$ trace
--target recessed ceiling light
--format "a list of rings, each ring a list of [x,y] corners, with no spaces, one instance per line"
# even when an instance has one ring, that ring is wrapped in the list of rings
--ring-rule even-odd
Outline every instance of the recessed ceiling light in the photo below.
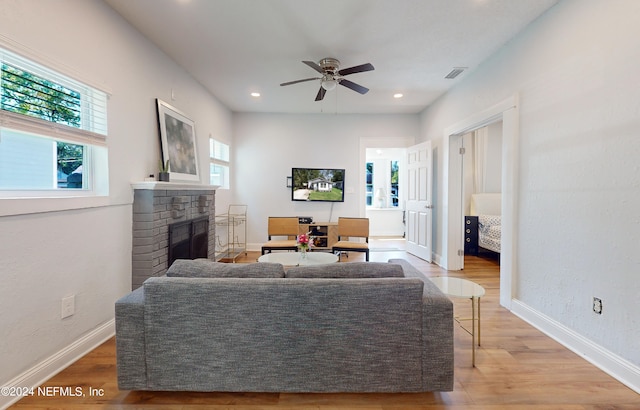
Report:
[[[261,96],[262,95],[258,92],[253,92],[252,91],[251,96],[256,98]]]
[[[403,94],[401,93],[397,93],[392,96],[397,99],[404,97],[403,96]]]

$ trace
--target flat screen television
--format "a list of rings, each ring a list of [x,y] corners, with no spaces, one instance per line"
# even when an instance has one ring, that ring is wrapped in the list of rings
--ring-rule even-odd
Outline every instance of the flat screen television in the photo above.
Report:
[[[316,168],[292,168],[292,201],[322,202],[344,202],[344,179],[345,169]]]

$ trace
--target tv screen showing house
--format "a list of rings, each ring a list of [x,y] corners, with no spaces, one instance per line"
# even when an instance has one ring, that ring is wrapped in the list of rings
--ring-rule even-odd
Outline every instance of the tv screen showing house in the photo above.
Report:
[[[344,179],[345,169],[311,168],[292,168],[292,200],[297,201],[344,202]]]

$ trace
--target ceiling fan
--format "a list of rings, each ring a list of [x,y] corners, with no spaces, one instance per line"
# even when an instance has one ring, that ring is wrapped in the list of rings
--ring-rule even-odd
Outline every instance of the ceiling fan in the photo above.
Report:
[[[312,68],[322,75],[322,77],[316,77],[297,80],[280,84],[281,86],[285,86],[315,80],[321,80],[321,85],[316,97],[315,101],[320,101],[324,98],[326,91],[332,90],[339,84],[357,92],[361,94],[366,94],[369,89],[353,82],[345,79],[343,77],[351,74],[375,70],[373,65],[369,63],[339,70],[340,63],[338,59],[332,58],[323,58],[318,63],[311,61],[304,61],[302,62]]]

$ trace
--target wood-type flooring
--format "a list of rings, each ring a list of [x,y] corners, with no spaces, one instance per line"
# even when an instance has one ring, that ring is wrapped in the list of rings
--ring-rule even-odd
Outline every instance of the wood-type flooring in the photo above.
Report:
[[[57,388],[80,388],[85,397],[53,395],[27,397],[13,405],[10,409],[127,409],[201,410],[206,409],[250,410],[333,410],[344,409],[367,410],[425,410],[448,409],[481,410],[537,410],[564,409],[569,410],[640,409],[640,395],[520,319],[499,305],[499,263],[496,257],[466,257],[464,271],[447,271],[404,252],[404,241],[398,239],[371,239],[371,261],[386,261],[390,258],[405,258],[428,276],[452,276],[465,278],[477,282],[487,290],[482,300],[482,334],[481,345],[476,352],[476,367],[471,366],[470,335],[455,324],[455,383],[453,392],[437,392],[402,394],[340,394],[146,392],[118,390],[116,379],[115,338],[109,340],[42,385],[54,393]],[[462,299],[454,299],[456,315],[469,317],[471,309],[470,301]],[[242,256],[237,262],[253,262],[259,257],[259,252],[249,252],[247,256]],[[364,261],[364,254],[352,253],[343,262]]]

